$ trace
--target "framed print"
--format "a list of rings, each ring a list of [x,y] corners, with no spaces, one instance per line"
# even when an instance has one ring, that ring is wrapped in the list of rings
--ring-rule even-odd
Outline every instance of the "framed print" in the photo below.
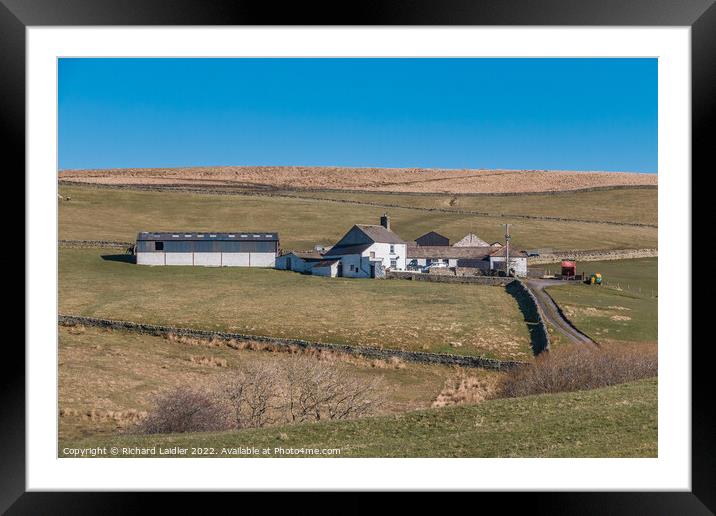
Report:
[[[358,6],[351,20],[327,11],[273,12],[247,4],[180,2],[169,9],[157,3],[75,2],[2,2],[2,100],[9,150],[26,179],[26,351],[8,362],[2,508],[18,514],[48,511],[45,504],[112,504],[123,512],[134,496],[106,491],[530,491],[525,500],[549,500],[549,511],[707,513],[714,508],[712,407],[706,396],[703,349],[691,345],[691,171],[710,166],[712,158],[705,132],[713,117],[715,7],[709,2],[562,3],[555,2]]]

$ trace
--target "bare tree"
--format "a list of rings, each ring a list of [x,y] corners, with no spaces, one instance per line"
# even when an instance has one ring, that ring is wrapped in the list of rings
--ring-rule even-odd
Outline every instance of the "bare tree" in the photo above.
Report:
[[[285,391],[286,405],[289,419],[293,422],[328,419],[345,419],[369,414],[381,406],[381,399],[379,395],[381,379],[366,380],[343,375],[330,364],[300,358],[288,364],[285,368],[286,387]]]
[[[237,429],[241,428],[262,427],[277,422],[281,418],[276,409],[280,406],[280,400],[282,396],[281,381],[281,371],[276,367],[266,365],[250,366],[245,371],[239,371],[224,378],[220,390],[220,395],[228,404],[232,413],[234,425]]]
[[[354,418],[372,413],[382,405],[382,378],[365,379],[343,374],[343,369],[333,363],[326,363],[307,357],[296,357],[281,366],[263,364],[250,366],[243,370],[223,376],[216,389],[211,392],[199,391],[184,387],[164,392],[157,397],[148,417],[140,424],[139,431],[143,433],[164,433],[254,428],[280,423],[297,423],[313,421]]]

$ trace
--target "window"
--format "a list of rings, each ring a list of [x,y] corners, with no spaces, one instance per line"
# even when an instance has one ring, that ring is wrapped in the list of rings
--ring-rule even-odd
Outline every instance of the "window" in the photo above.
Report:
[[[370,253],[370,258],[373,259],[375,258],[375,253],[376,252],[372,251]]]
[[[395,248],[394,244],[390,244],[390,252],[391,254],[395,254]]]
[[[160,241],[155,241],[155,251],[163,251],[164,249],[164,243]]]
[[[396,269],[397,267],[397,260],[392,260],[391,259],[390,264],[391,269]]]

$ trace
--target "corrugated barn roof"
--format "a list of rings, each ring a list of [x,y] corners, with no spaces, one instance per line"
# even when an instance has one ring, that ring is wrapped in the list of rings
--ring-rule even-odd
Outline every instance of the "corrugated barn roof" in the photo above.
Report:
[[[255,231],[249,232],[245,231],[229,232],[178,232],[140,232],[137,236],[137,241],[167,241],[171,240],[184,241],[192,240],[207,241],[279,241],[278,233],[274,232],[259,232]]]

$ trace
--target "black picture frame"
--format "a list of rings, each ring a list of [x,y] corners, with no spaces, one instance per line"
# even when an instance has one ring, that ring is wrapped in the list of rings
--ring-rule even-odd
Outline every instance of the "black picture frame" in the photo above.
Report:
[[[692,74],[692,171],[715,171],[713,144],[707,136],[709,127],[714,127],[716,80],[716,8],[713,0],[446,0],[435,2],[425,0],[378,2],[374,1],[321,3],[296,2],[278,7],[268,2],[177,0],[170,2],[149,0],[0,0],[0,115],[5,133],[5,161],[14,164],[16,170],[25,169],[25,30],[27,26],[200,25],[479,25],[630,26],[691,26]],[[709,383],[708,341],[692,348],[692,492],[562,493],[482,494],[482,500],[527,504],[531,513],[568,514],[712,514],[716,509],[716,450],[714,446],[714,406]],[[25,356],[17,345],[12,350],[6,349],[2,363],[2,423],[0,427],[0,510],[13,514],[79,514],[90,513],[121,514],[149,507],[147,498],[156,495],[131,493],[53,493],[25,492]],[[181,493],[161,494],[164,512],[177,503],[186,513],[192,505]],[[361,502],[344,505],[360,513]]]

